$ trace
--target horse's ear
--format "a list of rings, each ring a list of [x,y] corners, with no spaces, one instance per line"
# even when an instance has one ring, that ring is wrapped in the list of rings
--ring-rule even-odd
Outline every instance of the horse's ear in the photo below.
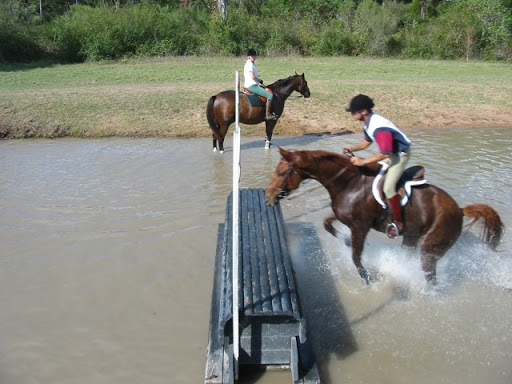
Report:
[[[278,147],[279,149],[280,155],[281,153],[282,158],[288,162],[293,162],[294,158],[294,151],[292,150],[289,151],[284,149],[280,147]]]
[[[280,147],[279,146],[279,150],[281,155],[283,159],[289,163],[294,164],[298,161],[300,157],[299,156],[296,150],[286,150]]]
[[[295,70],[295,76],[298,76],[298,74]]]

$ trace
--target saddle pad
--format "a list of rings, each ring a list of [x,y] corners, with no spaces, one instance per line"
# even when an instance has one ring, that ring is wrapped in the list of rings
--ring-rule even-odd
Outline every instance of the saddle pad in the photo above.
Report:
[[[373,182],[372,187],[372,192],[375,199],[382,207],[383,209],[387,209],[387,205],[384,200],[385,200],[382,194],[382,187],[379,185],[383,177],[386,173],[388,168],[389,168],[389,164],[382,162],[382,167],[379,173]],[[412,187],[417,186],[428,184],[426,179],[414,180],[415,179],[406,181],[403,185],[404,194],[400,200],[401,206],[405,206],[407,204],[412,193]],[[417,170],[419,166],[414,166],[409,168],[404,171],[404,175],[410,173],[414,174]]]
[[[253,94],[248,94],[244,92],[243,91],[243,95],[245,95],[248,99],[251,105],[251,106],[258,107],[264,107],[265,105],[265,103],[261,100],[259,95]]]

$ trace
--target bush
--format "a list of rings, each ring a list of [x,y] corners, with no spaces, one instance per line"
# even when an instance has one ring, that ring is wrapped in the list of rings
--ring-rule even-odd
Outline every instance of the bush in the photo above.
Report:
[[[44,51],[39,45],[33,27],[28,28],[28,27],[23,28],[20,26],[0,18],[0,62],[28,62],[39,59],[44,57]]]
[[[129,56],[153,56],[201,54],[242,55],[251,46],[262,54],[273,55],[291,54],[314,55],[358,55],[453,59],[458,58],[482,58],[488,60],[512,59],[512,18],[504,0],[474,0],[430,1],[426,20],[419,20],[420,0],[414,0],[410,3],[368,0],[306,0],[297,3],[291,0],[248,0],[235,5],[230,2],[227,22],[223,22],[216,12],[215,4],[197,1],[187,2],[164,0],[132,4],[140,0],[135,0],[122,7],[72,5],[68,13],[42,25],[38,15],[33,15],[33,6],[24,7],[15,14],[24,16],[19,21],[7,12],[0,12],[0,61],[29,61],[49,57],[65,62],[81,62],[87,60],[116,59]]]
[[[400,35],[404,48],[402,54],[407,57],[414,57],[427,58],[434,57],[444,59],[467,58],[483,58],[487,60],[505,59],[510,58],[512,19],[508,10],[502,4],[500,0],[490,0],[483,2],[479,0],[459,0],[447,4],[442,8],[439,17],[428,22],[414,23],[405,27]]]
[[[128,56],[143,55],[181,55],[197,53],[199,45],[201,32],[205,29],[205,18],[203,12],[190,8],[184,8],[174,9],[146,4],[141,4],[118,9],[112,8],[92,8],[85,6],[72,6],[69,15],[57,18],[45,29],[48,36],[55,36],[49,49],[62,61],[71,62],[90,60],[115,59]]]

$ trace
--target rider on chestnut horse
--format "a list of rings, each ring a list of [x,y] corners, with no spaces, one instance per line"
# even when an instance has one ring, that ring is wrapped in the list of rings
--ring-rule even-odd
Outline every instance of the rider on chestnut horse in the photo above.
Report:
[[[410,158],[411,143],[404,133],[399,130],[392,122],[380,115],[373,113],[374,102],[371,98],[363,94],[359,94],[352,99],[349,106],[346,111],[351,112],[354,120],[363,122],[364,139],[354,146],[347,146],[343,148],[343,152],[347,154],[367,148],[374,140],[377,144],[380,152],[366,159],[355,156],[351,158],[352,165],[363,166],[382,161],[386,162],[390,165],[384,182],[383,191],[389,203],[392,215],[392,223],[387,226],[386,230],[386,234],[389,238],[394,239],[401,235],[405,230],[402,217],[402,210],[400,200],[400,195],[397,193],[396,186]]]
[[[258,77],[259,76],[258,71],[254,63],[256,59],[257,54],[255,50],[251,48],[247,53],[247,60],[244,66],[244,88],[248,89],[252,93],[262,96],[266,98],[266,116],[265,120],[277,120],[277,116],[271,111],[271,107],[273,95],[263,87],[259,84],[263,84],[263,80]]]

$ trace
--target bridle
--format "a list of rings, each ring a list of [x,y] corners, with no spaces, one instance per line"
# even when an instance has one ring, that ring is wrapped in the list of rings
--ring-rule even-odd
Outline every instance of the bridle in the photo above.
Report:
[[[273,94],[288,98],[305,98],[304,94],[302,93],[305,92],[305,88],[309,89],[307,86],[305,79],[301,79],[301,81],[297,88],[293,90],[290,94],[287,95],[286,93],[280,92],[274,89],[272,89]],[[299,93],[301,95],[291,95],[294,91]],[[301,92],[302,89],[303,92]]]
[[[286,173],[283,177],[283,181],[280,188],[273,186],[271,187],[278,190],[278,193],[277,198],[280,199],[288,196],[290,192],[287,188],[289,181],[290,178],[293,173],[297,174],[300,178],[300,174],[295,170],[294,166],[295,162],[295,157],[291,162],[287,160],[288,168],[286,172]]]
[[[291,162],[287,160],[288,168],[286,173],[283,177],[283,181],[280,188],[274,186],[270,187],[279,191],[277,196],[279,200],[280,199],[288,196],[290,192],[287,188],[289,179],[293,173],[297,174],[303,181],[299,173],[295,170],[294,166],[296,159],[294,158]],[[326,186],[343,174],[349,166],[349,163],[342,168],[332,177],[324,184]],[[295,195],[289,198],[290,200],[297,197],[315,190],[319,188],[324,186],[324,185],[319,185],[309,189],[301,193]],[[354,156],[352,152],[351,152],[346,155],[350,157]]]

